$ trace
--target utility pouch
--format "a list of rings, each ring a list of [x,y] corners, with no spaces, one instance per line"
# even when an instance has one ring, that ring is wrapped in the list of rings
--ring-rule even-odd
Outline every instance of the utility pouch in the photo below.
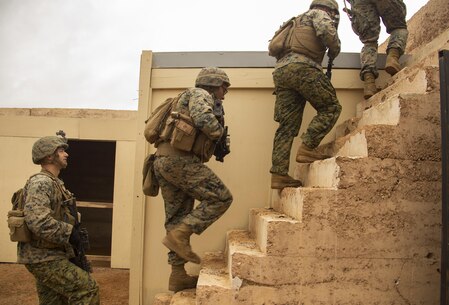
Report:
[[[142,174],[143,174],[142,186],[142,190],[145,195],[155,197],[158,195],[159,191],[159,184],[155,176],[154,169],[154,164],[155,156],[154,154],[150,154],[145,158],[143,168]]]
[[[8,213],[8,220],[7,220],[10,231],[9,236],[10,234],[10,240],[14,242],[31,242],[31,233],[26,224],[23,210],[9,210]]]
[[[175,121],[170,143],[173,148],[188,152],[191,151],[196,138],[197,129],[193,125],[191,118],[173,111],[172,115],[175,119]]]

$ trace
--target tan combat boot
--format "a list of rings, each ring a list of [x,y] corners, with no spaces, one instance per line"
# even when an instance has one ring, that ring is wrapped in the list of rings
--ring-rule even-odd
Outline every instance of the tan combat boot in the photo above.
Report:
[[[385,68],[386,72],[390,74],[392,76],[394,75],[401,70],[401,67],[399,61],[400,56],[399,49],[395,48],[390,48],[388,51],[387,55]]]
[[[299,146],[296,157],[296,161],[299,163],[310,163],[315,161],[320,160],[326,159],[332,157],[332,156],[319,152],[315,149],[312,149],[307,146],[303,143]]]
[[[172,265],[172,271],[169,278],[169,290],[175,292],[175,293],[182,290],[196,288],[197,283],[198,279],[198,276],[191,276],[187,274],[183,264],[181,265]]]
[[[377,90],[375,82],[375,77],[373,73],[372,73],[369,72],[364,74],[364,97],[365,99],[369,99],[372,96],[377,93]]]
[[[172,230],[168,232],[162,242],[166,247],[175,252],[180,256],[185,259],[193,263],[197,264],[201,264],[201,259],[197,254],[192,251],[190,243],[190,237],[193,232],[188,225],[182,223],[176,227]]]
[[[302,185],[301,181],[297,180],[293,178],[288,175],[283,175],[272,173],[271,178],[271,189],[282,189],[286,187],[301,187]]]

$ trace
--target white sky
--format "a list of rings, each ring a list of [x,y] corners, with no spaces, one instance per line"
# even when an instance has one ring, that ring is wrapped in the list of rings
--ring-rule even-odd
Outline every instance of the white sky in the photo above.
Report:
[[[140,57],[142,50],[179,52],[184,51],[266,51],[268,41],[282,22],[291,17],[307,10],[311,1],[291,0],[231,0],[225,1],[195,0],[0,0],[0,107],[34,108],[39,107],[137,110],[137,104]],[[343,52],[359,52],[362,46],[357,37],[352,31],[348,18],[342,11],[343,0],[337,0],[340,6],[341,16],[339,31]],[[405,1],[408,11],[407,20],[425,4],[427,0]],[[383,28],[380,44],[387,38]]]

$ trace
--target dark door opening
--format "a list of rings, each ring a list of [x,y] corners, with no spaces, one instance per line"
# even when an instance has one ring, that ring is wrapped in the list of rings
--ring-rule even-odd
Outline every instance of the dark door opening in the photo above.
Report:
[[[87,228],[89,234],[90,248],[86,253],[90,255],[111,256],[112,232],[112,224],[114,181],[116,142],[110,141],[68,140],[69,147],[67,151],[69,155],[67,168],[61,172],[60,177],[64,182],[66,186],[75,196],[77,200],[78,209],[81,214],[81,221],[83,226]]]

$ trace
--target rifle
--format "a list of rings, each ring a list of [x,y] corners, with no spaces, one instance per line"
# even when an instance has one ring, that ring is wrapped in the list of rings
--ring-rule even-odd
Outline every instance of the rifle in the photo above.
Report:
[[[348,8],[346,2],[347,1],[349,3],[351,2],[347,0],[344,0],[343,0],[344,6],[343,10],[347,15],[350,21],[352,21],[352,9]]]
[[[221,125],[222,127],[223,125],[224,131],[222,137],[217,141],[214,152],[217,161],[222,162],[224,162],[224,157],[228,154],[230,153],[230,136],[228,133],[228,126],[225,126],[224,115],[224,110],[222,102],[222,100],[216,99],[214,105],[213,111],[217,119]]]
[[[329,80],[331,80],[332,74],[333,59],[331,59],[329,58],[328,62],[327,69],[326,73],[325,73]]]
[[[75,253],[75,257],[69,259],[72,263],[84,270],[92,274],[92,270],[90,262],[87,259],[85,251],[89,249],[90,247],[89,243],[88,232],[86,228],[82,228],[80,223],[78,219],[78,213],[75,198],[71,198],[64,201],[63,205],[67,206],[69,210],[71,215],[75,218],[75,224],[73,230],[77,231],[80,237],[80,242],[75,244],[71,244]]]

